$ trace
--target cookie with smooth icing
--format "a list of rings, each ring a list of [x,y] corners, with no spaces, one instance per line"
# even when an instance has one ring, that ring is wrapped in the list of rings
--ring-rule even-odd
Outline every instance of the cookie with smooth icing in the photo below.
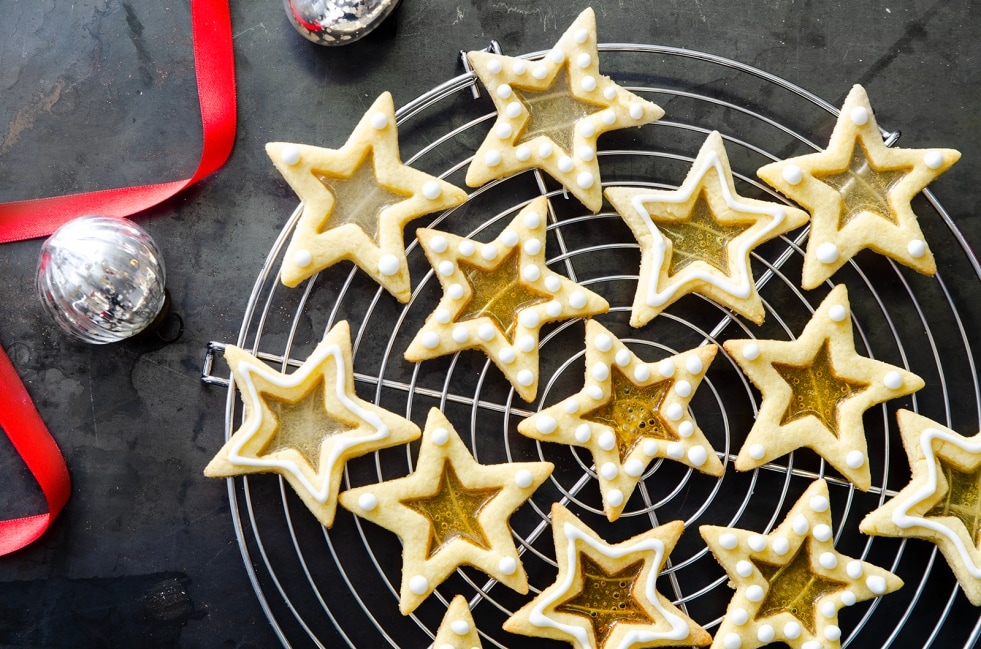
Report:
[[[717,352],[716,345],[707,345],[652,362],[643,361],[609,331],[594,319],[586,322],[585,380],[583,390],[519,422],[518,432],[534,439],[583,447],[591,452],[607,518],[612,521],[617,519],[652,460],[664,458],[680,462],[709,475],[722,476],[724,466],[689,412],[689,404]]]
[[[756,419],[734,463],[738,471],[752,470],[801,447],[812,448],[860,490],[867,491],[872,483],[862,414],[872,406],[918,391],[925,382],[918,376],[900,367],[859,355],[855,347],[847,289],[840,284],[825,297],[798,338],[791,341],[751,339],[725,341],[724,349],[763,395]]]
[[[522,594],[528,591],[527,576],[514,543],[509,524],[510,515],[526,501],[551,473],[554,466],[546,461],[484,465],[477,462],[445,416],[436,408],[429,411],[415,469],[410,475],[348,490],[340,494],[340,503],[345,509],[398,535],[402,542],[402,573],[399,608],[407,616],[431,594],[434,589],[461,566],[470,565]]]
[[[555,502],[552,507],[551,516],[558,572],[555,582],[510,617],[503,626],[506,631],[528,636],[554,639],[570,643],[577,649],[623,649],[672,646],[706,646],[712,641],[709,634],[656,590],[656,582],[684,529],[681,520],[664,524],[617,544],[609,544],[561,505]]]
[[[548,206],[546,197],[539,197],[523,208],[495,240],[485,243],[432,229],[419,229],[417,237],[443,289],[443,297],[407,347],[405,358],[413,363],[469,349],[481,349],[502,372],[523,399],[531,402],[537,394],[539,374],[539,335],[541,327],[546,323],[598,314],[608,310],[609,305],[602,297],[548,268],[545,255]]]
[[[911,206],[912,199],[959,159],[960,152],[950,149],[908,149],[885,146],[865,89],[856,84],[846,97],[826,150],[771,163],[757,170],[759,177],[811,213],[811,227],[803,264],[802,287],[811,290],[829,278],[858,252],[867,248],[927,275],[936,273],[936,263]]]
[[[630,324],[635,327],[643,326],[684,295],[698,293],[758,324],[763,322],[765,313],[751,267],[750,254],[759,244],[804,225],[809,216],[801,210],[782,204],[742,197],[736,191],[722,136],[713,131],[706,139],[681,186],[674,190],[653,190],[649,188],[609,187],[604,194],[632,231],[641,248],[641,265],[637,289],[632,307]]]
[[[468,197],[465,192],[449,183],[403,164],[400,159],[394,104],[390,93],[385,92],[376,99],[340,149],[331,149],[302,144],[275,142],[266,145],[266,150],[273,163],[302,201],[302,210],[285,253],[280,274],[283,284],[293,287],[318,272],[344,260],[353,262],[401,302],[407,302],[412,294],[402,229],[410,220],[462,204]]]
[[[473,187],[529,169],[541,169],[556,179],[594,213],[602,207],[602,191],[597,149],[597,137],[608,131],[647,124],[661,118],[663,109],[623,88],[599,72],[595,16],[592,9],[585,9],[544,58],[532,60],[476,51],[467,54],[475,73],[495,104],[497,117],[489,133],[478,149],[467,171],[466,184]]]
[[[966,437],[928,418],[910,411],[900,410],[896,416],[912,474],[909,484],[882,506],[868,514],[860,523],[860,530],[868,535],[924,539],[937,545],[950,566],[960,586],[973,605],[981,607],[981,473],[981,433]]]
[[[824,480],[816,480],[792,507],[782,523],[766,535],[738,528],[701,526],[699,530],[709,549],[726,572],[735,591],[714,638],[712,649],[751,649],[781,641],[794,649],[839,649],[842,632],[838,621],[840,609],[896,591],[904,584],[899,577],[873,564],[843,555],[835,549],[828,487]]]
[[[236,346],[225,347],[224,355],[244,404],[243,422],[204,469],[205,476],[218,478],[259,473],[275,473],[282,476],[322,524],[329,528],[334,520],[338,492],[346,461],[373,451],[410,442],[420,437],[419,428],[410,421],[357,397],[355,392],[349,325],[343,321],[333,326],[301,366],[288,375],[275,369]]]

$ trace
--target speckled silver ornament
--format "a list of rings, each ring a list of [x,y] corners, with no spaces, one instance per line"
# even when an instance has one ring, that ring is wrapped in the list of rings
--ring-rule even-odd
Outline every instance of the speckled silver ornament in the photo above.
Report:
[[[84,341],[99,344],[122,340],[143,331],[160,313],[165,301],[165,267],[160,251],[148,233],[127,219],[96,216],[86,216],[72,220],[61,227],[42,245],[36,285],[44,309],[64,331]]]
[[[285,9],[290,21],[300,34],[312,42],[326,46],[343,45],[358,40],[376,28],[398,5],[400,0],[284,0]]]

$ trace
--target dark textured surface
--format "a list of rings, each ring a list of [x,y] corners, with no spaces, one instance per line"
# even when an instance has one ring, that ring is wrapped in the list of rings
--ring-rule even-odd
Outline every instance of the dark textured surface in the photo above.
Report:
[[[74,480],[72,500],[51,531],[36,545],[0,561],[0,647],[268,647],[277,645],[246,578],[231,525],[225,486],[202,477],[201,470],[222,441],[224,390],[202,386],[198,377],[207,340],[234,341],[256,272],[297,199],[270,167],[262,147],[270,139],[338,146],[377,94],[390,89],[398,106],[461,71],[457,50],[482,47],[495,37],[509,54],[547,48],[588,2],[408,0],[375,35],[343,49],[316,48],[291,30],[278,0],[232,2],[239,95],[239,132],[233,157],[218,174],[136,220],[152,233],[166,257],[170,291],[187,327],[182,338],[169,346],[141,341],[95,348],[71,342],[43,318],[32,288],[40,240],[0,246],[0,342],[7,349],[65,455]],[[200,142],[187,3],[90,0],[74,2],[0,0],[0,201],[174,179],[193,172]],[[650,42],[701,50],[744,61],[788,79],[837,105],[854,82],[866,84],[881,125],[903,129],[903,146],[954,146],[964,153],[962,161],[932,187],[970,242],[981,241],[975,206],[979,173],[979,8],[968,0],[871,2],[672,0],[596,0],[600,42]],[[0,516],[37,513],[44,503],[4,439],[0,443]],[[953,288],[971,299],[979,293],[972,284]]]

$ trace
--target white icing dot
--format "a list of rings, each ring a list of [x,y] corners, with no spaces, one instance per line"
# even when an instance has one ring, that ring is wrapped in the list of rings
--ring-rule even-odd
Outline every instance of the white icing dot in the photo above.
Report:
[[[742,646],[742,641],[739,635],[735,633],[729,632],[723,639],[723,643],[724,649],[740,649]]]
[[[612,462],[605,462],[601,467],[599,472],[601,476],[605,479],[610,480],[614,479],[619,473],[618,467]]]
[[[371,120],[371,124],[375,129],[379,130],[383,129],[387,126],[389,121],[388,117],[385,113],[377,112],[372,115]]]
[[[803,171],[797,164],[789,164],[782,169],[782,178],[788,183],[792,185],[798,185],[803,179]]]
[[[378,269],[381,275],[386,276],[391,276],[397,274],[400,269],[400,264],[399,260],[395,255],[389,254],[384,254],[379,258],[378,265]]]
[[[601,434],[598,440],[598,444],[601,449],[608,451],[613,449],[616,445],[616,436],[608,430],[604,430]]]
[[[431,437],[432,442],[438,446],[443,446],[448,442],[449,438],[449,431],[445,428],[440,427],[433,430]]]
[[[857,596],[852,590],[846,590],[841,593],[840,598],[841,601],[844,606],[852,606],[856,604],[857,600]]]
[[[766,452],[764,446],[760,444],[753,444],[748,447],[748,453],[751,458],[755,460],[759,460],[763,458]]]
[[[500,139],[505,140],[509,138],[513,133],[513,129],[511,125],[506,122],[502,122],[495,127],[495,135]]]
[[[561,303],[557,300],[554,299],[547,303],[546,303],[544,308],[547,315],[553,318],[558,318],[563,312],[563,307]]]
[[[515,157],[519,162],[524,162],[530,159],[531,155],[531,151],[528,146],[523,144],[518,147],[515,151]]]
[[[553,151],[553,147],[551,143],[545,142],[540,145],[538,152],[539,157],[544,159],[550,157]]]
[[[468,257],[472,255],[475,250],[475,246],[473,241],[469,240],[464,240],[459,243],[458,247],[458,251],[461,256]]]
[[[830,505],[828,498],[820,495],[810,498],[809,505],[810,509],[815,512],[823,512],[827,511]]]
[[[751,550],[755,552],[759,552],[763,551],[766,547],[767,543],[767,538],[761,535],[755,534],[750,536],[747,543]]]
[[[746,590],[746,596],[749,601],[754,602],[759,602],[763,599],[764,595],[762,587],[758,585],[754,584],[749,586]]]
[[[529,239],[524,242],[523,247],[524,252],[528,255],[532,256],[536,255],[541,251],[542,247],[541,242],[537,239]]]
[[[492,340],[495,336],[497,331],[496,327],[491,324],[487,323],[482,323],[478,328],[478,337],[482,340],[486,342]]]
[[[735,534],[729,532],[725,532],[720,535],[719,540],[720,546],[727,550],[731,550],[736,548],[738,544],[738,539]]]
[[[512,94],[512,89],[510,85],[505,83],[500,85],[496,89],[496,93],[499,98],[504,99],[509,98]]]
[[[755,342],[749,342],[743,346],[742,353],[743,358],[750,361],[756,360],[760,354],[760,350],[759,345]]]
[[[542,80],[547,76],[548,72],[546,66],[539,64],[534,66],[532,70],[532,76],[536,79]]]
[[[631,358],[630,352],[625,349],[621,349],[617,351],[615,357],[615,361],[618,366],[622,368],[627,366],[630,362]]]
[[[442,324],[446,324],[450,321],[452,316],[451,312],[447,309],[443,307],[438,307],[434,313],[434,318],[438,323]]]
[[[616,97],[617,91],[617,87],[611,84],[604,89],[603,94],[604,98],[608,100],[612,100]]]
[[[882,577],[877,575],[871,575],[866,580],[866,585],[871,592],[876,595],[881,595],[885,593],[887,588],[886,580]]]
[[[688,438],[692,436],[694,432],[694,424],[690,421],[682,421],[678,426],[678,434],[683,438]]]
[[[676,460],[679,460],[684,457],[685,453],[684,447],[681,443],[677,442],[670,442],[667,446],[666,452],[669,457]]]
[[[586,305],[587,299],[585,293],[579,291],[575,291],[570,295],[569,300],[569,304],[575,309],[583,309]]]
[[[707,452],[705,448],[699,445],[698,446],[694,446],[689,449],[687,455],[689,462],[696,467],[700,467],[704,465],[707,460]]]
[[[787,538],[783,537],[776,537],[772,542],[771,546],[774,552],[779,555],[785,555],[789,550],[789,542]]]
[[[907,246],[907,250],[910,256],[917,259],[923,257],[927,251],[925,242],[918,239],[913,239],[908,242]]]
[[[659,450],[659,446],[656,440],[650,439],[646,439],[643,444],[642,449],[645,455],[652,457],[656,456]]]
[[[806,534],[810,527],[809,521],[803,515],[799,514],[792,520],[792,528],[795,533],[802,536]]]
[[[929,151],[924,156],[923,160],[927,167],[931,169],[937,169],[941,167],[943,163],[943,157],[941,153],[937,151]]]
[[[685,365],[689,373],[694,374],[700,374],[704,368],[704,365],[700,357],[696,355],[687,357]]]
[[[541,223],[541,217],[538,213],[533,211],[528,211],[523,216],[523,222],[525,226],[530,229],[537,229]]]
[[[554,48],[547,54],[547,58],[551,61],[556,64],[561,64],[565,59],[565,54],[563,50],[559,48]]]
[[[532,282],[537,281],[541,274],[539,266],[533,263],[523,266],[521,273],[522,277],[525,281]]]
[[[414,575],[409,582],[409,589],[413,594],[422,595],[429,591],[429,581],[425,576],[419,575]]]
[[[819,557],[818,561],[821,566],[827,569],[832,569],[838,566],[838,561],[837,556],[831,552],[823,552]]]
[[[436,332],[430,331],[426,331],[421,334],[420,340],[421,344],[428,349],[435,349],[440,344],[440,336]]]
[[[814,525],[813,531],[813,535],[818,541],[825,542],[831,538],[832,534],[832,529],[826,524],[822,524]]]
[[[534,374],[529,370],[525,369],[518,372],[516,379],[519,385],[526,387],[531,385],[534,381]]]
[[[465,326],[459,325],[454,327],[451,333],[451,335],[454,341],[461,344],[467,342],[469,339],[469,331]]]
[[[500,60],[496,59],[491,59],[487,64],[487,70],[493,74],[498,74],[502,69],[502,64]]]
[[[786,638],[790,640],[795,640],[800,636],[802,629],[801,625],[795,621],[791,621],[784,624],[783,633]]]
[[[820,608],[820,612],[822,616],[829,619],[835,617],[837,614],[838,610],[834,602],[829,600],[821,601]]]
[[[799,649],[823,649],[821,643],[816,640],[812,640],[803,643]]]
[[[585,28],[580,28],[575,32],[573,37],[576,43],[581,44],[585,43],[589,36],[589,30]]]
[[[567,173],[572,171],[574,167],[574,162],[572,158],[563,154],[560,158],[557,164],[558,170],[563,173]]]
[[[861,561],[857,560],[851,560],[846,566],[846,572],[850,578],[857,579],[861,577],[864,571],[864,567]]]
[[[886,387],[892,390],[896,390],[902,387],[904,382],[901,374],[896,371],[888,371],[883,377],[883,382]]]
[[[447,277],[455,273],[456,269],[456,265],[451,261],[447,260],[442,260],[438,265],[438,271],[441,276]]]
[[[614,507],[618,507],[623,504],[624,496],[621,490],[617,489],[612,489],[606,493],[605,498],[606,502],[610,505]]]
[[[729,620],[738,626],[741,626],[748,621],[748,612],[744,609],[740,607],[735,607],[728,615]]]
[[[816,251],[817,260],[825,264],[831,264],[837,261],[839,254],[838,246],[831,242],[823,242],[818,247]]]
[[[770,624],[761,624],[757,630],[757,637],[759,641],[767,644],[772,642],[775,636],[775,630]]]
[[[312,255],[310,251],[305,249],[300,249],[295,251],[292,258],[294,263],[295,264],[300,267],[308,267],[312,262]]]
[[[436,235],[431,238],[429,242],[429,248],[434,252],[438,253],[442,253],[446,251],[448,247],[448,241],[444,236],[440,235]]]
[[[667,408],[665,413],[668,419],[672,421],[676,421],[680,420],[683,415],[683,409],[680,404],[675,402],[670,404]]]
[[[535,349],[537,343],[534,337],[527,334],[525,334],[517,338],[516,345],[521,352],[528,353]]]
[[[591,367],[591,376],[598,381],[605,381],[610,375],[610,368],[606,363],[598,362]]]
[[[497,256],[497,247],[491,244],[486,244],[481,247],[480,254],[482,258],[488,261],[495,259]]]
[[[747,560],[741,560],[737,562],[735,569],[737,574],[742,577],[749,577],[753,572],[753,566],[751,562]]]
[[[297,164],[300,160],[300,153],[298,148],[294,145],[286,145],[281,151],[280,158],[282,162],[290,166]]]
[[[603,353],[609,351],[612,347],[613,342],[611,337],[605,333],[599,333],[593,340],[594,347]]]
[[[577,55],[576,60],[576,65],[581,68],[586,68],[591,64],[592,60],[590,54],[584,52]]]
[[[643,472],[646,467],[643,462],[635,458],[630,458],[624,466],[624,469],[627,474],[632,477],[639,477]]]
[[[603,123],[608,126],[612,125],[616,123],[617,116],[615,111],[611,109],[606,109],[600,114],[600,118]]]
[[[535,427],[538,432],[542,434],[551,434],[557,429],[557,421],[552,416],[543,414],[538,417],[535,422]]]
[[[637,366],[634,370],[633,375],[635,380],[642,383],[647,381],[650,377],[651,373],[649,366],[642,364]]]
[[[378,503],[376,496],[371,493],[363,493],[358,498],[357,502],[359,508],[363,511],[372,511],[377,507]]]
[[[502,159],[500,152],[492,149],[486,152],[484,157],[484,161],[487,166],[492,167],[499,165],[501,163]]]
[[[579,405],[578,401],[574,398],[569,398],[563,402],[563,410],[568,414],[572,414],[576,413],[579,409]]]
[[[553,293],[558,291],[561,287],[561,281],[559,277],[555,275],[550,275],[545,278],[544,283],[546,290],[547,290]]]
[[[501,233],[500,239],[506,246],[513,247],[518,243],[519,239],[519,235],[514,230],[510,229],[506,229]]]
[[[581,443],[587,443],[591,437],[591,428],[589,424],[583,423],[578,426],[574,433],[576,440]]]
[[[680,397],[685,398],[691,395],[692,391],[692,387],[690,382],[683,380],[681,380],[676,383],[674,387],[675,391]]]
[[[674,375],[675,369],[675,365],[672,359],[668,358],[663,360],[659,362],[658,366],[658,370],[662,377],[668,378]]]
[[[424,183],[422,187],[422,193],[427,199],[432,200],[439,198],[442,193],[442,188],[438,181],[431,180]]]
[[[533,482],[533,477],[530,471],[526,469],[522,469],[514,474],[514,481],[516,485],[522,488],[527,488],[531,486]]]
[[[867,109],[862,106],[856,106],[851,110],[850,115],[851,121],[855,124],[860,126],[865,124],[868,120],[869,115]]]
[[[593,186],[594,182],[594,177],[592,173],[584,171],[579,173],[576,181],[578,186],[583,189],[588,189]]]
[[[823,634],[826,639],[830,641],[836,641],[840,640],[842,634],[841,630],[838,626],[834,625],[828,625],[823,629]]]
[[[861,467],[865,464],[865,454],[858,450],[851,450],[846,456],[845,462],[848,467],[853,469],[857,469]]]
[[[525,60],[519,59],[513,63],[512,70],[515,74],[520,75],[525,73],[527,69],[527,63]]]
[[[641,119],[644,114],[644,110],[642,104],[634,102],[629,105],[629,114],[632,119],[637,120]]]
[[[597,86],[596,78],[591,75],[585,75],[581,80],[580,84],[582,89],[587,92],[591,92],[595,90]]]
[[[462,298],[464,294],[464,289],[462,285],[457,283],[453,283],[447,287],[447,295],[454,300],[458,300]]]
[[[464,620],[455,620],[451,623],[450,627],[453,632],[458,635],[467,635],[470,631],[470,627],[469,623]]]
[[[511,575],[515,573],[517,569],[517,563],[515,559],[511,557],[503,557],[499,560],[498,569],[503,575]]]
[[[503,347],[498,353],[498,358],[502,363],[507,364],[513,363],[516,357],[516,354],[513,348],[509,347]]]
[[[530,308],[526,308],[520,312],[518,319],[521,326],[529,329],[533,329],[539,326],[541,322],[541,318],[536,310]]]
[[[831,306],[828,312],[828,316],[832,321],[837,322],[842,322],[847,316],[847,312],[844,306],[836,304]]]

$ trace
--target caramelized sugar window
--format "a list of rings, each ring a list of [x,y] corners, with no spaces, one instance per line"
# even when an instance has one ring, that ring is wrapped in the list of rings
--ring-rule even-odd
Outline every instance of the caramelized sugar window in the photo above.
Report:
[[[912,167],[881,168],[872,164],[862,143],[856,143],[848,167],[840,172],[816,175],[818,179],[837,190],[842,197],[842,208],[839,215],[838,230],[844,228],[850,221],[863,212],[869,212],[897,224],[897,219],[888,203],[887,196],[892,187],[911,171]]]
[[[356,421],[342,422],[330,417],[325,409],[324,394],[325,384],[322,376],[311,388],[296,401],[288,401],[264,393],[264,401],[272,412],[277,422],[275,432],[260,451],[259,455],[265,455],[290,448],[299,452],[312,468],[316,469],[319,465],[322,444],[326,439],[354,429],[359,425]]]
[[[681,439],[660,415],[660,408],[672,383],[668,380],[660,381],[646,387],[638,387],[632,382],[616,367],[611,367],[611,393],[609,401],[584,415],[584,419],[608,426],[614,430],[621,462],[625,461],[633,449],[645,438],[674,441]]]
[[[753,559],[753,562],[769,583],[767,593],[756,615],[757,620],[784,612],[792,614],[812,634],[816,634],[816,617],[818,613],[818,603],[821,598],[845,589],[847,584],[825,578],[813,572],[811,565],[811,554],[806,541],[787,564],[780,566]]]
[[[357,168],[349,178],[339,178],[326,172],[314,171],[314,175],[333,195],[335,200],[331,214],[318,230],[321,232],[350,223],[356,224],[378,244],[378,216],[382,210],[403,200],[412,194],[396,193],[378,185],[370,153],[359,164]]]
[[[578,99],[571,94],[568,72],[563,70],[558,73],[551,87],[542,91],[531,90],[524,88],[515,88],[516,95],[521,99],[529,113],[529,118],[515,143],[520,143],[529,141],[536,137],[543,135],[551,139],[569,155],[574,154],[574,128],[577,121],[598,110],[596,105]]]
[[[704,189],[701,189],[692,209],[689,218],[682,221],[658,221],[656,225],[659,231],[672,242],[673,247],[669,270],[669,275],[676,274],[695,261],[703,261],[725,274],[729,274],[728,244],[753,224],[748,222],[722,225],[717,221],[709,205]]]
[[[944,499],[927,512],[926,516],[953,516],[960,520],[964,525],[975,546],[981,549],[981,467],[969,472],[963,472],[940,459],[941,467],[944,476],[947,480],[948,488]]]

